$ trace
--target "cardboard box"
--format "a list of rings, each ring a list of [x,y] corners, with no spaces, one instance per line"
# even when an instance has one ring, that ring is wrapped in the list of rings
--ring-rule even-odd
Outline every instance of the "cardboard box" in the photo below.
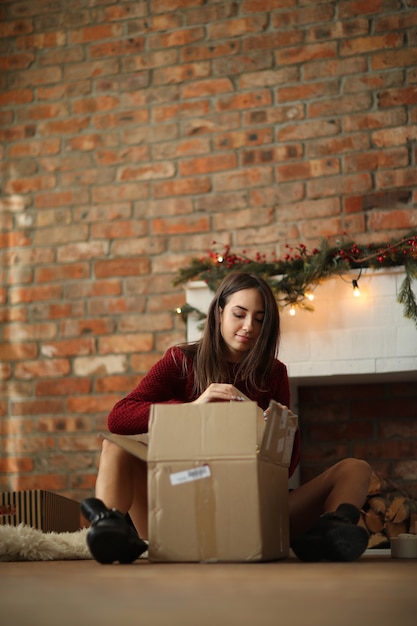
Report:
[[[16,526],[21,523],[46,532],[74,532],[80,528],[80,503],[51,492],[40,490],[24,490],[12,492],[4,492],[0,494],[0,524]]]
[[[149,559],[158,562],[240,562],[277,560],[287,558],[289,551],[288,506],[288,468],[298,418],[286,408],[272,401],[266,426],[262,414],[262,429],[260,429],[259,409],[254,402],[243,402],[169,405],[157,404],[151,407],[148,449],[143,438],[108,435],[108,438],[148,463],[149,543]]]

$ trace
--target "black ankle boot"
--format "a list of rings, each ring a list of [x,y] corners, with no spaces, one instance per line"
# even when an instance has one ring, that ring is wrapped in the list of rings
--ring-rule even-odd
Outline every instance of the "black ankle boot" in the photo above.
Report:
[[[132,524],[128,523],[124,515],[115,509],[108,509],[101,500],[94,498],[88,498],[81,503],[81,511],[84,517],[92,524],[87,536],[87,544],[93,557],[102,564],[109,564],[117,561],[121,563],[130,563],[134,561],[144,552],[148,549],[147,544],[140,538]]]
[[[353,561],[359,558],[368,545],[369,535],[365,528],[356,525],[361,514],[358,508],[350,504],[341,504],[335,512],[323,514],[313,528],[300,536],[291,543],[291,548],[300,560],[308,562],[315,562],[324,560],[331,561]]]

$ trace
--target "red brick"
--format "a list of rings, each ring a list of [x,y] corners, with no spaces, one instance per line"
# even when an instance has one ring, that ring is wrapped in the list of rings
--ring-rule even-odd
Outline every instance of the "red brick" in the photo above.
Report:
[[[234,172],[220,173],[213,175],[213,189],[217,192],[221,191],[241,189],[259,186],[270,185],[274,180],[274,175],[272,167],[255,167],[253,168],[243,168]]]
[[[392,187],[411,187],[415,184],[417,172],[417,167],[406,168],[397,170],[398,169],[376,172],[376,181],[378,189],[384,189]]]
[[[331,59],[324,61],[313,61],[306,64],[303,69],[304,79],[307,80],[316,80],[322,78],[327,78],[330,76],[346,76],[352,74],[367,73],[367,60],[365,56],[361,56],[359,57],[341,59]]]
[[[392,89],[388,91],[379,93],[378,95],[379,107],[390,107],[404,105],[411,105],[417,103],[417,87],[407,87],[409,88],[397,89]]]
[[[276,51],[275,54],[276,60],[279,65],[286,64],[305,63],[320,59],[331,59],[337,56],[337,47],[335,43],[327,43],[325,44],[313,44],[295,47],[285,48]]]
[[[154,183],[153,186],[153,193],[155,198],[159,198],[173,196],[193,195],[202,193],[206,193],[210,191],[211,185],[210,179],[207,177],[201,177],[199,178],[181,178],[183,179],[168,182]]]
[[[389,14],[373,19],[374,32],[380,32],[387,31],[391,32],[395,30],[405,30],[409,29],[413,26],[417,25],[417,12],[413,11],[408,11],[404,13]]]
[[[119,38],[122,36],[123,32],[122,26],[118,24],[100,24],[98,25],[90,26],[71,31],[68,34],[68,39],[70,44],[79,43],[83,43],[95,41],[102,39]]]
[[[97,278],[101,278],[119,276],[128,276],[139,275],[150,272],[150,264],[149,259],[145,258],[140,259],[113,259],[94,262],[94,273]]]
[[[66,83],[47,87],[38,87],[37,91],[38,101],[49,100],[54,100],[62,98],[71,98],[85,96],[91,93],[91,83],[86,80],[83,81]]]
[[[326,159],[318,159],[305,162],[293,163],[279,165],[277,168],[278,177],[280,181],[285,181],[315,177],[319,177],[339,173],[340,169],[340,163],[338,159],[334,158],[330,158]]]
[[[408,150],[405,148],[399,148],[399,149],[363,152],[355,155],[346,155],[344,158],[344,171],[349,172],[357,172],[365,170],[373,170],[381,168],[403,167],[408,165],[409,161]]]
[[[132,237],[136,238],[144,236],[147,234],[147,222],[144,220],[139,220],[135,221],[128,221],[106,222],[92,224],[92,234],[94,238],[104,238],[108,240]],[[96,254],[95,257],[106,256],[104,255]]]
[[[71,416],[67,416],[63,417],[42,417],[37,419],[37,425],[39,432],[45,433],[58,432],[64,432],[91,431],[91,420],[89,417]]]
[[[360,37],[352,39],[341,41],[340,51],[341,55],[350,55],[366,53],[377,50],[395,48],[401,48],[404,42],[404,35],[401,33],[388,33],[390,34],[374,36]]]
[[[302,85],[287,87],[282,87],[277,90],[278,100],[279,102],[283,102],[313,99],[325,96],[331,96],[337,94],[339,91],[339,86],[338,81],[327,81],[323,82],[306,83]]]
[[[179,172],[181,176],[188,176],[202,174],[222,170],[233,169],[237,167],[237,161],[236,154],[232,153],[223,154],[204,157],[182,160],[179,163]]]
[[[118,375],[101,377],[97,379],[95,387],[97,392],[100,393],[116,392],[125,395],[135,388],[140,381],[140,377],[137,375]],[[145,368],[144,373],[146,373],[155,362],[155,358],[153,357],[146,361],[152,364]],[[142,359],[146,356],[148,357],[151,355],[141,355]],[[133,364],[133,369],[137,371],[137,367]],[[136,357],[135,354],[132,359]]]
[[[108,202],[112,200],[118,202],[125,200],[138,200],[149,197],[149,185],[141,180],[141,183],[129,183],[114,185],[105,185],[98,187],[94,187],[92,191],[92,198],[94,202],[99,204]]]
[[[78,356],[94,354],[95,352],[95,340],[92,338],[76,338],[78,339],[73,339],[54,341],[47,341],[42,344],[40,351],[43,356],[57,358],[61,356]]]
[[[415,66],[417,63],[417,47],[412,48],[408,47],[400,50],[390,50],[386,52],[379,52],[372,55],[371,60],[371,70],[378,70],[396,67],[402,67]]]
[[[0,357],[2,361],[12,361],[24,359],[28,359],[35,358],[38,354],[38,349],[36,343],[16,343],[11,344],[7,343],[0,344]]]
[[[307,182],[307,196],[310,198],[317,198],[329,196],[333,196],[350,194],[354,192],[358,193],[367,191],[372,189],[373,183],[371,175],[367,173],[363,173],[361,174],[354,174],[329,177],[325,179],[320,178]]]
[[[220,22],[208,24],[207,31],[209,40],[222,39],[226,39],[232,37],[238,37],[245,36],[245,40],[249,39],[245,35],[254,32],[260,32],[266,29],[268,22],[268,18],[267,13],[259,16],[244,17],[226,20]]]
[[[26,361],[23,363],[17,363],[15,367],[15,374],[18,379],[31,379],[39,377],[41,378],[46,377],[61,377],[70,373],[70,362],[66,359],[47,359],[49,360]],[[51,391],[51,385],[50,381],[44,381],[49,390],[49,394]]]
[[[236,149],[249,146],[256,146],[264,144],[268,144],[273,142],[273,129],[269,128],[260,128],[255,130],[240,130],[216,134],[214,141],[214,146],[216,150],[229,149]]]
[[[43,50],[65,45],[67,40],[67,35],[65,31],[60,31],[56,32],[38,33],[18,37],[16,40],[16,49],[28,49]]]
[[[13,106],[31,103],[34,99],[34,95],[32,89],[26,88],[17,89],[0,93],[0,106],[2,107]]]
[[[370,148],[370,139],[368,133],[352,133],[348,135],[318,139],[313,142],[309,142],[306,148],[306,156],[312,158],[333,155],[339,155],[352,152],[363,151]]]
[[[262,12],[271,11],[275,9],[282,9],[288,7],[292,7],[297,4],[297,0],[243,0],[243,12]]]
[[[38,489],[55,492],[58,492],[67,486],[68,478],[67,474],[45,474],[33,473],[27,476],[23,475],[19,475],[16,479],[16,481],[13,485],[13,490],[25,490]]]
[[[223,42],[211,46],[201,45],[195,45],[186,47],[181,50],[181,59],[183,62],[198,61],[210,59],[215,59],[219,57],[223,57],[230,55],[237,54],[239,48],[237,42],[231,41],[233,42]]]
[[[201,62],[199,63],[189,63],[173,67],[171,66],[166,68],[164,67],[155,69],[153,73],[153,85],[159,85],[181,83],[186,83],[189,81],[194,81],[199,78],[206,78],[210,76],[210,66],[208,62]],[[184,92],[186,88],[190,90],[189,94],[184,97],[191,97],[204,96],[204,90],[193,95],[193,88],[196,89],[195,85],[203,87],[205,85],[205,81],[197,81],[183,87]],[[207,91],[206,95],[210,95],[213,92]],[[209,86],[211,81],[208,81]]]
[[[54,414],[61,413],[63,405],[61,400],[45,399],[39,400],[34,400],[12,401],[11,406],[11,415],[33,415]],[[52,444],[50,447],[54,447]]]
[[[300,44],[303,40],[303,32],[300,30],[294,29],[290,29],[286,31],[272,32],[263,33],[263,34],[250,37],[245,37],[242,44],[242,52],[249,52],[253,50],[259,51],[257,50],[268,49],[275,50],[289,46]]]
[[[144,180],[171,178],[175,175],[175,167],[173,163],[169,161],[163,162],[161,161],[154,164],[149,164],[137,167],[122,167],[118,170],[117,179],[119,181]]]
[[[309,115],[311,117],[319,117],[344,114],[350,114],[356,111],[366,110],[371,108],[372,104],[372,95],[367,93],[357,94],[353,96],[345,96],[337,98],[332,98],[325,101],[312,103],[308,105]]]
[[[195,81],[190,84],[182,86],[181,91],[183,99],[210,96],[234,91],[233,83],[227,78],[218,78],[220,79],[215,79]]]
[[[401,8],[401,3],[397,0],[367,0],[366,4],[359,0],[348,0],[341,3],[339,9],[339,19],[348,19],[361,14],[371,15],[380,13],[384,11],[391,12]]]
[[[48,396],[63,396],[85,394],[91,393],[92,389],[92,381],[86,378],[71,378],[67,376],[67,377],[52,386],[50,381],[38,380],[35,384],[35,394],[37,397]]]
[[[340,131],[340,122],[337,120],[320,120],[318,121],[307,121],[302,123],[292,124],[290,123],[285,125],[278,130],[277,137],[279,141],[299,141],[314,138],[338,134]]]
[[[192,7],[196,7],[205,4],[205,0],[153,0],[152,7],[153,12],[157,14],[172,11],[180,10]]]
[[[19,19],[10,21],[2,20],[0,23],[0,38],[10,38],[15,37],[33,32],[33,21],[30,19]]]
[[[205,37],[205,29],[201,27],[194,27],[196,28],[177,29],[174,31],[166,33],[149,35],[147,39],[147,46],[149,50],[174,47],[189,45],[197,41],[203,40]]]
[[[175,218],[155,219],[151,221],[151,230],[153,234],[165,234],[186,233],[190,233],[202,231],[209,231],[209,221],[207,217],[195,216],[197,217]]]
[[[8,150],[9,159],[10,158],[35,157],[45,155],[57,154],[60,150],[60,139],[58,138],[28,141],[23,143],[11,145]]]
[[[377,129],[382,127],[397,126],[406,122],[406,112],[401,108],[384,111],[381,111],[369,113],[363,113],[346,116],[343,119],[343,130],[346,132],[350,132],[360,130]]]
[[[386,72],[366,75],[346,77],[344,81],[344,92],[347,93],[362,91],[375,91],[384,88],[402,85],[404,80],[403,77],[403,72],[396,70]]]
[[[5,57],[0,58],[0,68],[3,72],[12,71],[29,68],[35,60],[35,53],[20,53],[18,54],[12,54]]]
[[[274,65],[273,52],[265,50],[258,52],[256,51],[241,55],[235,55],[237,44],[230,44],[231,49],[228,56],[218,55],[223,58],[215,58],[212,62],[212,67],[213,75],[218,76],[235,76],[250,72],[272,69]]]
[[[368,224],[371,229],[376,232],[381,231],[388,231],[396,228],[409,230],[417,228],[417,213],[415,209],[411,208],[408,210],[397,210],[393,209],[383,212],[382,211],[378,212],[374,211],[368,218]]]
[[[15,457],[9,456],[5,458],[0,458],[0,472],[17,473],[32,472],[34,468],[33,458],[27,457]]]
[[[140,110],[119,112],[100,115],[101,114],[95,114],[93,118],[93,123],[96,128],[101,129],[107,129],[115,127],[120,127],[126,124],[144,124],[149,122],[149,111],[145,109]]]

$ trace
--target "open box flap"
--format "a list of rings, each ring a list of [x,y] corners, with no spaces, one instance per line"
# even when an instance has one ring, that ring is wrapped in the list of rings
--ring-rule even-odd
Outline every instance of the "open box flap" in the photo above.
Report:
[[[148,446],[149,438],[147,433],[138,435],[120,435],[112,433],[101,433],[102,437],[111,441],[134,456],[144,461],[147,461],[148,453]]]
[[[269,406],[268,417],[265,426],[262,441],[260,448],[260,456],[268,461],[289,467],[291,459],[295,435],[298,425],[298,417],[287,407],[271,399]]]

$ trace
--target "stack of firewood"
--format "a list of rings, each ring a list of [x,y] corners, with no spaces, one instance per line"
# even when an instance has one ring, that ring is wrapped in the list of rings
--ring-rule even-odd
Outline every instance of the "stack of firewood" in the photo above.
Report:
[[[417,500],[414,499],[395,483],[373,472],[368,496],[361,515],[360,524],[366,528],[370,535],[368,548],[380,548],[389,547],[390,539],[402,533],[416,532],[415,528],[417,517]]]

